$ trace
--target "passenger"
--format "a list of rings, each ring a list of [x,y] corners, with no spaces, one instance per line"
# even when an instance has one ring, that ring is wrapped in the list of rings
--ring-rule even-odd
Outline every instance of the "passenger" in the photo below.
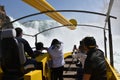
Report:
[[[84,68],[84,63],[87,56],[85,53],[86,53],[83,48],[83,42],[81,40],[80,43],[77,56],[78,58],[78,63],[82,62],[81,63],[82,68]]]
[[[46,50],[46,48],[45,48],[43,43],[41,42],[39,42],[35,44],[36,48],[37,49],[33,52],[37,55],[43,54],[43,50]]]
[[[83,42],[81,40],[80,43],[77,55],[76,54],[77,58],[77,61],[76,66],[78,66],[77,73],[77,80],[82,80],[83,78],[83,72],[85,60],[87,56],[85,53],[84,49],[83,48]]]
[[[63,54],[64,56],[63,51],[63,43],[57,40],[58,39],[53,39],[53,40],[50,47],[48,49],[48,53],[50,54],[52,62],[51,71],[51,80],[63,80],[63,72],[65,61],[64,62],[64,58]]]
[[[26,61],[24,65],[25,73],[30,72],[28,71],[36,69],[40,69],[43,67],[41,66],[42,64],[33,59],[36,57],[34,53],[27,40],[26,40],[22,38],[23,32],[23,30],[22,29],[18,27],[19,28],[15,28],[16,32],[17,33],[16,38],[18,41],[19,42],[23,44],[24,46],[24,51],[28,53],[27,54],[32,58],[30,59],[26,57]],[[31,66],[31,67],[30,68],[30,66]]]
[[[104,52],[101,50],[97,48],[96,39],[95,41],[94,37],[86,37],[81,41],[83,41],[83,45],[85,52],[86,50],[87,57],[85,61],[84,70],[83,80],[107,80],[106,75],[106,64],[104,56]]]
[[[84,68],[84,63],[87,55],[85,53],[83,49],[82,41],[80,41],[80,44],[78,50],[75,44],[73,50],[73,52],[72,57],[73,55],[73,58],[77,59],[76,66]]]
[[[33,51],[28,42],[28,41],[23,38],[22,39],[23,34],[23,30],[22,29],[18,27],[19,28],[15,28],[16,32],[16,38],[18,41],[23,43],[25,52],[27,52],[27,53],[30,57],[35,58],[34,52]]]
[[[76,53],[78,50],[76,45],[74,45],[73,49],[73,53],[74,51]]]
[[[75,59],[77,59],[77,55],[76,55],[78,52],[77,46],[75,45],[74,45],[72,53],[72,57]]]
[[[10,19],[6,14],[4,7],[5,6],[0,5],[0,29],[4,29],[13,28],[13,26],[11,22],[10,24]]]

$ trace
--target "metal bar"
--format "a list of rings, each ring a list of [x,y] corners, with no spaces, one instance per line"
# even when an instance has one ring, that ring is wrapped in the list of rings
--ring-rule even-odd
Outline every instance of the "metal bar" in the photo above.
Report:
[[[114,1],[115,0],[110,0],[107,13],[106,12],[107,15],[105,21],[106,22],[107,22],[112,8]]]
[[[83,24],[77,24],[77,26],[82,26],[93,27],[101,29],[109,30],[106,28],[104,28],[100,26],[91,25]]]
[[[109,35],[109,39],[110,53],[110,62],[113,67],[114,67],[113,60],[113,50],[112,45],[113,47],[112,43],[112,39],[111,26],[110,18],[110,14],[114,1],[115,0],[110,0],[107,13],[106,14],[105,24],[104,28],[106,28],[107,21],[108,23],[108,27],[109,31],[108,29]],[[106,36],[105,38],[106,34],[104,29],[104,39],[105,43],[104,41],[105,49],[105,56],[107,57],[106,43]]]
[[[112,38],[111,27],[110,16],[108,19],[108,26],[109,30],[108,28],[109,36],[109,43],[110,55],[110,62],[112,66],[113,67],[114,67],[113,58],[113,49]]]
[[[107,40],[106,36],[106,32],[104,28],[103,30],[104,34],[104,43],[105,55],[106,59],[107,57],[107,46],[106,42]]]
[[[35,36],[39,35],[41,33],[54,29],[62,27],[65,27],[63,26],[56,26],[58,27],[54,27],[47,29],[46,29],[34,35]]]
[[[35,36],[39,35],[39,34],[53,29],[60,28],[66,26],[71,26],[69,25],[64,25],[62,26],[58,26],[47,29],[44,30],[34,35]],[[109,30],[107,29],[105,29],[99,26],[91,25],[81,24],[77,24],[77,26],[84,26],[97,28],[105,30]]]
[[[24,34],[23,35],[27,36],[34,37],[34,35]]]
[[[76,12],[85,13],[98,15],[105,16],[107,15],[102,13],[89,11],[79,10],[57,10],[55,11],[45,11],[36,13],[30,14],[26,16],[21,17],[10,22],[11,23],[13,23],[17,21],[21,20],[25,18],[31,17],[36,15],[48,13],[59,12]],[[111,16],[108,17],[115,19],[117,19],[117,17],[109,15]],[[9,23],[8,22],[8,24],[9,24]]]
[[[37,42],[37,35],[35,35],[35,45]]]

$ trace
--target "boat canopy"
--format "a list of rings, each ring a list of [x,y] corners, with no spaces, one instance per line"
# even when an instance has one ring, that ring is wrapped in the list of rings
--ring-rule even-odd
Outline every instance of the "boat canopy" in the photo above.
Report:
[[[100,26],[102,26],[101,30],[102,28],[104,31],[104,38],[105,44],[104,42],[105,48],[105,52],[107,57],[106,42],[106,36],[105,32],[106,33],[105,31],[107,27],[108,29],[109,35],[110,51],[110,56],[112,66],[113,64],[113,52],[112,41],[111,24],[110,18],[112,18],[116,19],[116,17],[112,16],[111,15],[112,8],[114,1],[115,0],[102,0],[95,2],[97,1],[94,1],[90,2],[90,0],[84,1],[79,2],[81,3],[75,3],[78,1],[75,1],[71,4],[68,3],[70,2],[64,1],[63,5],[62,5],[59,4],[62,4],[62,0],[60,3],[59,1],[55,2],[53,2],[57,4],[55,5],[52,5],[52,1],[49,0],[48,2],[45,0],[22,0],[28,4],[41,12],[45,13],[45,14],[53,19],[58,22],[64,25],[67,25],[68,28],[72,30],[74,30],[76,27],[77,24],[79,27],[79,23],[76,22],[78,22],[82,23],[83,21],[87,21],[86,23],[88,24],[89,23],[91,24],[92,23],[92,26],[95,27],[97,27],[93,25],[98,25],[97,28]],[[83,14],[79,15],[76,14],[75,19],[68,20],[68,18],[64,17],[68,15],[63,14],[59,13],[61,12],[76,12],[89,13],[89,15],[87,15],[87,19],[88,17],[90,18],[90,14],[94,14],[95,16],[93,16],[89,20],[84,18],[82,19],[81,15],[82,16],[84,16]],[[90,20],[92,21],[93,18],[95,19],[93,21],[96,21],[95,17],[96,19],[97,18],[97,24],[96,22],[89,22]],[[81,24],[81,26],[91,26],[91,25]],[[59,8],[64,8],[64,9],[66,8],[67,10],[62,10]],[[71,10],[72,9],[74,5],[75,5],[74,9],[75,8],[77,9]],[[75,20],[76,18],[79,19],[81,18],[82,20]],[[61,7],[57,7],[55,6],[57,5],[61,5],[60,6]],[[98,16],[100,16],[101,17],[102,15],[102,18],[99,18]],[[78,8],[77,6],[82,6]],[[71,17],[74,15],[72,14],[71,16],[69,15]],[[69,1],[72,2],[72,1],[73,0]],[[99,4],[99,5],[96,4],[100,3]],[[71,6],[66,6],[69,5]],[[81,11],[80,9],[81,7]],[[96,18],[96,15],[97,15],[97,16]]]

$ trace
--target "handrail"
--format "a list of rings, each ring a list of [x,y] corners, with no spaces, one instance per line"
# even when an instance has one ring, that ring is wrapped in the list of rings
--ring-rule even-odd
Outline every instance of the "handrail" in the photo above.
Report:
[[[37,35],[41,34],[42,33],[53,29],[65,27],[63,26],[70,26],[68,25],[64,25],[62,26],[58,26],[46,29],[35,34],[35,35],[24,34],[22,35],[28,36],[35,37],[35,44],[37,41]],[[93,27],[105,30],[109,30],[107,29],[105,29],[100,26],[91,25],[83,24],[78,24],[75,26],[82,26]]]
[[[35,34],[35,35],[24,34],[22,35],[34,37],[35,36],[39,35],[39,34],[53,29],[65,27],[63,26],[70,26],[68,25],[64,25],[62,26],[58,26],[46,29]],[[101,29],[105,29],[100,26],[93,25],[81,24],[77,24],[77,26],[82,26],[93,27]],[[104,30],[109,30],[107,28]]]
[[[107,71],[107,80],[120,80],[120,79],[117,74],[118,73],[114,71],[116,70],[110,65],[110,63],[106,57],[106,59]]]

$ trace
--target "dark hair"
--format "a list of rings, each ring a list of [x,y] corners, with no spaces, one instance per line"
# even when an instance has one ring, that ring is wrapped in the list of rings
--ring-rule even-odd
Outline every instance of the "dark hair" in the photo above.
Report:
[[[61,44],[62,43],[58,40],[57,39],[53,39],[51,45]]]
[[[23,30],[20,28],[15,28],[16,32],[16,35],[17,37],[20,36]]]
[[[89,49],[94,48],[98,45],[96,45],[96,39],[95,41],[94,37],[86,37],[82,40],[83,44],[83,45],[87,46]]]
[[[42,42],[39,42],[35,44],[36,48],[36,50],[39,50],[43,49],[43,45],[44,46]]]
[[[74,48],[77,48],[76,44],[75,46],[74,44]]]
[[[83,46],[84,44],[82,40],[80,42],[80,46]]]

